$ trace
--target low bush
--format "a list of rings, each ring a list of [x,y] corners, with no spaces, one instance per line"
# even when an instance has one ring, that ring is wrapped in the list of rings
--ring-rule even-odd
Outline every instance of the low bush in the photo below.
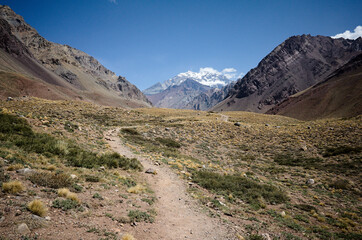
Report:
[[[146,191],[146,187],[142,185],[138,184],[136,186],[130,187],[127,191],[127,192],[137,194],[142,193]]]
[[[125,234],[123,235],[121,240],[135,240],[135,238],[130,234]]]
[[[99,182],[100,180],[101,179],[97,176],[91,175],[85,175],[85,180],[88,182]]]
[[[128,218],[129,217],[131,222],[143,222],[141,221],[152,223],[154,222],[154,217],[150,214],[146,212],[143,212],[139,210],[130,210],[128,214]]]
[[[21,182],[19,181],[10,181],[12,182],[7,182],[2,184],[2,188],[4,192],[10,193],[12,194],[16,194],[25,190],[25,188]]]
[[[122,127],[121,132],[129,135],[140,135],[140,134],[136,129],[132,128],[123,128]]]
[[[45,206],[43,202],[39,200],[33,200],[33,201],[29,203],[27,207],[29,211],[33,212],[32,213],[41,217],[45,216],[47,214],[47,210],[48,210]]]
[[[181,146],[181,144],[169,138],[156,138],[156,142],[157,141],[162,144],[168,147],[173,148],[180,148]]]
[[[350,182],[347,180],[341,179],[337,179],[339,180],[336,180],[329,184],[329,188],[330,187],[337,189],[341,189],[346,190],[350,189],[351,185],[350,187]]]
[[[65,211],[71,209],[77,208],[79,205],[79,203],[70,199],[57,199],[53,201],[52,206],[52,207],[57,208],[59,208]]]
[[[362,147],[358,147],[344,146],[340,146],[336,147],[332,147],[326,148],[325,153],[322,155],[325,157],[335,156],[337,155],[353,153],[360,153],[362,149]]]
[[[33,183],[41,186],[53,188],[61,188],[68,187],[72,185],[73,181],[69,175],[64,173],[43,172],[38,172],[29,176],[29,180]]]
[[[322,160],[323,159],[315,158],[306,158],[302,156],[295,156],[291,154],[279,154],[275,156],[274,157],[274,161],[280,165],[293,166],[299,166],[309,169],[312,167],[317,168],[321,166]]]
[[[69,189],[65,188],[58,189],[58,193],[57,191],[59,197],[65,197],[70,193]]]
[[[222,175],[214,172],[206,171],[196,171],[193,175],[193,181],[206,189],[211,190],[219,194],[223,194],[224,196],[228,196],[231,194],[236,197],[245,201],[257,208],[263,207],[263,199],[269,203],[273,203],[277,204],[286,202],[288,198],[284,192],[273,186],[268,184],[262,184],[255,181],[251,179],[237,175]]]

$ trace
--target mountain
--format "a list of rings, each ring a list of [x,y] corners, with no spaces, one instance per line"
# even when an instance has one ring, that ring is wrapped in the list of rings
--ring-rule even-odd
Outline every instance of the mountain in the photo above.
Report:
[[[217,93],[221,94],[220,89],[232,82],[232,77],[236,74],[236,70],[232,68],[226,68],[220,72],[212,68],[200,68],[199,72],[188,71],[177,75],[162,83],[158,83],[143,91],[146,95],[156,107],[184,109],[190,109],[205,110],[211,106],[212,106],[223,99],[216,101],[210,97],[214,94],[217,95]],[[177,97],[173,95],[177,93]]]
[[[206,92],[212,89],[211,87],[203,85],[191,79],[184,80],[180,85],[173,85],[169,87],[165,90],[159,93],[151,95],[147,95],[150,100],[154,105],[156,107],[164,108],[168,108],[185,109],[185,106],[197,96],[202,92]]]
[[[278,104],[267,112],[269,114],[275,114],[287,116],[303,120],[312,120],[320,118],[343,117],[353,117],[362,114],[362,54],[360,54],[345,65],[336,71],[329,77],[325,80],[309,88],[304,91],[291,96],[286,100]]]
[[[51,42],[42,37],[36,30],[26,23],[22,17],[18,15],[9,7],[0,5],[1,42],[0,45],[0,65],[1,75],[8,80],[1,83],[4,89],[0,92],[3,98],[12,92],[12,96],[16,96],[24,94],[54,99],[80,99],[101,104],[126,107],[149,107],[151,104],[144,94],[135,86],[127,81],[124,77],[117,75],[103,66],[97,60],[85,53],[72,47]],[[46,93],[51,92],[55,94]]]
[[[257,112],[265,112],[291,95],[304,90],[325,79],[336,70],[348,62],[353,57],[359,54],[362,49],[362,38],[351,40],[341,38],[337,39],[333,39],[329,37],[319,36],[302,35],[291,37],[278,46],[259,63],[257,67],[251,70],[242,78],[238,80],[225,99],[211,109],[217,111],[230,111],[239,110]]]
[[[192,80],[197,82],[203,85],[208,86],[214,88],[221,88],[233,81],[225,75],[223,71],[220,72],[212,68],[200,68],[200,72],[195,72],[189,71],[182,73],[180,73],[174,77],[171,78],[162,83],[157,83],[149,88],[143,91],[144,94],[149,95],[156,94],[161,92],[165,90],[171,86],[177,86],[181,84],[187,80]]]
[[[231,83],[225,86],[220,89],[216,88],[210,89],[209,91],[200,93],[200,94],[195,97],[189,102],[187,104],[185,107],[187,109],[200,110],[205,111],[211,108],[223,100],[224,100],[228,93],[233,87],[235,83],[236,82],[231,82]]]

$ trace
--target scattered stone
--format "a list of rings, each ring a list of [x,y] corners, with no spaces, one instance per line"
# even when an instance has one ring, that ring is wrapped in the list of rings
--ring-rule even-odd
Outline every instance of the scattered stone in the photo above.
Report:
[[[271,126],[269,124],[265,124],[265,126]]]
[[[171,129],[167,127],[166,126],[165,130],[168,131]]]
[[[70,177],[73,179],[77,179],[78,178],[75,174],[71,174]]]
[[[0,223],[2,223],[5,219],[5,217],[3,215],[0,219]]]
[[[46,219],[44,220],[50,221],[52,219],[48,216],[44,218]]]
[[[307,129],[311,129],[311,126],[308,126]]]
[[[232,217],[233,215],[229,212],[224,212],[225,215],[228,216]]]
[[[285,217],[286,215],[285,211],[282,211],[281,214],[282,217]]]
[[[35,170],[28,168],[23,168],[25,169],[20,169],[16,171],[18,174],[29,175],[37,172],[35,171],[37,170]]]
[[[99,169],[102,171],[105,171],[105,167],[103,166],[102,165]]]
[[[155,174],[153,175],[157,174],[156,170],[150,168],[146,170],[145,173],[150,174]]]
[[[8,97],[7,100],[8,101],[13,101],[13,98],[12,97]]]
[[[26,235],[31,233],[31,232],[28,227],[25,223],[20,223],[22,224],[18,225],[17,230],[18,233],[22,235]]]
[[[272,240],[268,233],[263,233],[262,236],[264,240]]]
[[[238,122],[234,123],[235,126],[240,126],[242,125]]]
[[[314,179],[308,179],[306,182],[307,185],[313,185],[315,183]]]

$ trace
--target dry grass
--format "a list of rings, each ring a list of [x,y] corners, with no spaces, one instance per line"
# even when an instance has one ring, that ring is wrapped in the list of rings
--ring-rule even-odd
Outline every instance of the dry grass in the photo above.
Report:
[[[74,201],[78,203],[80,203],[80,201],[76,193],[69,192],[66,196],[66,198]]]
[[[66,188],[62,188],[57,190],[59,191],[57,192],[59,197],[66,197],[70,192],[70,190]]]
[[[70,192],[70,190],[66,188],[60,188],[62,189],[58,189],[58,195],[59,197],[63,197],[74,201],[78,203],[80,203],[80,201],[76,193]]]
[[[12,164],[14,165],[10,165],[7,169],[9,171],[15,171],[23,168],[24,166],[21,164]]]
[[[6,192],[13,194],[16,194],[25,190],[25,188],[21,182],[19,181],[10,181],[12,182],[3,183],[2,186],[3,191]]]
[[[131,187],[127,189],[127,192],[131,193],[138,194],[142,193],[146,191],[146,187],[142,185],[138,184],[135,186]]]
[[[47,213],[48,210],[42,201],[38,200],[34,200],[27,205],[28,210],[32,212],[32,213],[41,217],[44,217]]]
[[[127,233],[128,234],[124,234],[122,237],[122,240],[136,240],[132,235]]]

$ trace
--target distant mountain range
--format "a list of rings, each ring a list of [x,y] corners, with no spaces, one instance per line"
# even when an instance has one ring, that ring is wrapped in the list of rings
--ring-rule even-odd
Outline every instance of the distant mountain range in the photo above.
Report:
[[[154,106],[158,107],[169,108],[190,109],[205,110],[211,106],[211,105],[204,101],[197,106],[199,100],[193,99],[197,97],[201,99],[198,95],[202,94],[209,97],[220,89],[229,84],[232,83],[232,79],[228,74],[228,68],[220,72],[212,68],[201,68],[199,72],[188,71],[177,75],[169,79],[162,83],[158,83],[143,91],[144,94],[150,99]],[[231,72],[236,70],[230,69]]]
[[[123,76],[117,76],[98,62],[97,60],[85,53],[72,47],[51,42],[42,37],[36,30],[26,23],[22,17],[18,15],[9,7],[0,5],[0,67],[1,83],[0,97],[4,98],[9,96],[13,97],[25,95],[35,96],[52,99],[80,99],[106,105],[128,107],[150,107],[151,103],[137,87],[130,83]]]

